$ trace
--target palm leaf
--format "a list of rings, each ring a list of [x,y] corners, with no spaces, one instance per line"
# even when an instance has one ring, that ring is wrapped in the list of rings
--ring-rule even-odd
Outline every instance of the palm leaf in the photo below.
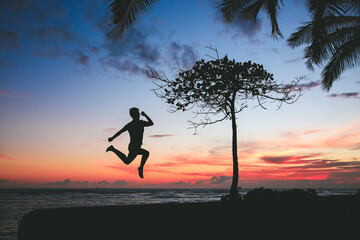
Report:
[[[283,36],[279,28],[277,20],[278,15],[278,11],[280,8],[279,3],[283,4],[282,0],[257,0],[251,4],[244,9],[242,13],[247,19],[251,20],[256,21],[257,17],[258,14],[261,9],[265,9],[264,10],[270,19],[272,28],[272,34],[271,32],[272,37],[277,39],[278,36],[282,38],[283,38]]]
[[[360,32],[351,40],[337,48],[335,53],[330,60],[328,64],[327,64],[322,72],[322,88],[328,91],[331,87],[334,81],[347,69],[356,67],[360,65]]]
[[[105,17],[105,24],[106,38],[114,40],[121,38],[124,33],[133,25],[137,17],[143,14],[150,12],[154,6],[158,3],[159,0],[109,0],[107,11]]]
[[[220,11],[226,22],[231,22],[234,18],[234,16],[240,13],[251,1],[252,0],[223,0],[219,2],[217,6],[220,10]]]
[[[350,14],[354,15],[355,16],[360,16],[360,1],[358,0],[349,0],[347,1],[346,2],[346,11]]]
[[[312,21],[305,24],[305,25],[299,28],[297,32],[293,33],[288,40],[288,44],[292,47],[296,47],[301,45],[305,43],[311,46],[306,47],[304,52],[304,57],[308,59],[306,64],[309,69],[313,70],[313,64],[320,65],[333,55],[336,50],[336,48],[346,43],[351,40],[354,35],[359,31],[360,22],[358,17],[346,16],[331,16],[323,18],[323,31],[325,35],[321,37],[314,38],[312,32],[314,28]]]
[[[333,15],[342,15],[346,12],[345,11],[344,5],[346,1],[344,0],[325,0],[327,1],[321,0],[307,0],[306,4],[309,12],[311,13],[312,18],[312,22],[321,21],[323,17]]]
[[[299,27],[296,32],[292,33],[290,37],[289,37],[287,41],[289,46],[293,48],[297,47],[305,43],[308,44],[312,41],[312,29],[313,25],[312,22],[305,22],[303,26]]]

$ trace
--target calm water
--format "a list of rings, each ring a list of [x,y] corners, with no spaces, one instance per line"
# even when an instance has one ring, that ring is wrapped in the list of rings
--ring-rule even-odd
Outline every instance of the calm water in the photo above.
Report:
[[[219,201],[221,196],[228,192],[228,189],[7,189],[0,189],[0,239],[16,239],[17,229],[21,219],[26,213],[32,210],[43,208],[57,208],[68,207],[91,206],[121,205],[158,203],[173,202],[179,203],[184,202],[196,202]],[[321,196],[345,194],[354,194],[358,190],[328,190],[318,189],[317,194]],[[247,189],[243,189],[239,192],[246,195]]]

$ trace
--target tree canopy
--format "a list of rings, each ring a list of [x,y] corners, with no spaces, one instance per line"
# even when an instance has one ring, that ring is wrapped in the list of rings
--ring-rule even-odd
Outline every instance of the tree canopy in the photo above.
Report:
[[[154,91],[158,97],[162,98],[171,106],[169,111],[186,111],[194,108],[196,115],[205,115],[199,122],[191,122],[194,127],[203,126],[231,118],[231,108],[234,107],[235,113],[237,113],[248,107],[250,100],[254,100],[256,105],[266,109],[266,105],[268,101],[276,102],[279,109],[283,103],[292,103],[296,101],[300,95],[300,89],[296,87],[299,79],[291,82],[290,84],[279,83],[275,81],[273,75],[264,69],[263,65],[249,61],[245,62],[238,62],[229,59],[227,55],[220,59],[216,49],[212,48],[216,53],[217,56],[208,61],[202,59],[196,62],[192,68],[188,70],[177,69],[178,73],[176,78],[170,80],[164,75],[159,74],[154,68],[148,67],[146,72],[148,77],[158,80],[154,82],[157,87]],[[223,116],[214,120],[209,117],[221,114]]]

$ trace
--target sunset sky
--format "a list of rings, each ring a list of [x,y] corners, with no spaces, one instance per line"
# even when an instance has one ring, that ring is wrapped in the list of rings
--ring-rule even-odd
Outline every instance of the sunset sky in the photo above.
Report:
[[[237,115],[238,131],[239,184],[243,188],[263,187],[282,188],[360,188],[360,68],[346,71],[327,93],[322,90],[320,84],[321,67],[309,72],[304,63],[302,47],[291,49],[285,41],[302,23],[309,20],[303,0],[287,0],[279,15],[279,25],[285,39],[276,40],[270,37],[271,29],[267,16],[261,15],[259,21],[253,24],[236,21],[231,24],[225,24],[212,0],[161,0],[152,13],[138,19],[135,25],[120,41],[110,42],[105,39],[102,21],[105,10],[104,1],[97,0],[68,1],[14,0],[0,2],[0,188],[25,187],[39,187],[180,188],[230,188],[232,172],[231,137],[231,121],[226,121],[199,129],[195,136],[188,122],[195,115],[191,112],[168,113],[169,106],[150,91],[156,86],[144,74],[144,65],[149,64],[170,77],[175,76],[174,67],[190,68],[195,61],[213,54],[206,46],[212,45],[217,48],[221,57],[227,54],[230,59],[260,63],[280,82],[289,83],[296,78],[302,76],[303,96],[293,105],[284,105],[277,111],[275,105],[268,104],[268,110],[250,107]],[[125,165],[112,153],[104,152],[109,145],[106,140],[131,120],[128,112],[130,107],[137,107],[148,114],[156,125],[145,129],[143,147],[151,152],[144,170],[144,179],[140,179],[137,172],[140,162],[140,156],[130,165]],[[127,153],[129,137],[125,132],[112,143],[117,148]]]

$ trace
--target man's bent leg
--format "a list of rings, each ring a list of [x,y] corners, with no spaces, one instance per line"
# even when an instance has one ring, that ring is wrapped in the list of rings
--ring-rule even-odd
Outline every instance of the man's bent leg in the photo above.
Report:
[[[139,155],[143,155],[142,156],[140,167],[144,167],[145,164],[149,156],[149,152],[146,150],[141,148],[139,152]]]
[[[106,152],[110,151],[114,152],[125,164],[130,164],[126,162],[128,162],[128,159],[125,154],[113,147],[113,145],[112,145],[108,147],[106,151]]]
[[[143,177],[143,168],[149,156],[149,152],[146,150],[141,148],[139,152],[139,155],[142,155],[141,163],[139,169],[138,167],[139,175],[142,179]]]
[[[126,162],[124,161],[125,164],[129,164],[135,159],[138,154],[138,151],[131,149],[129,149],[129,153],[127,157]]]

